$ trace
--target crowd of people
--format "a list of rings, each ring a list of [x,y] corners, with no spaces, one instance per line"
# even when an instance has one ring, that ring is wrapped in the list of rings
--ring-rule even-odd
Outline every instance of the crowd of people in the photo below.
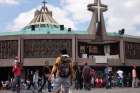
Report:
[[[79,89],[91,90],[93,88],[104,88],[109,89],[113,87],[131,87],[136,88],[134,87],[139,87],[140,83],[140,82],[137,76],[136,66],[135,65],[131,66],[133,67],[132,72],[128,73],[125,73],[123,70],[119,69],[115,70],[117,71],[113,71],[111,67],[107,64],[104,69],[104,71],[100,72],[100,73],[94,69],[95,68],[89,66],[87,62],[82,62],[84,63],[83,65],[79,65],[78,62],[72,62],[68,54],[67,53],[67,49],[66,51],[65,49],[61,51],[61,56],[57,57],[56,60],[56,61],[52,68],[47,65],[43,67],[42,71],[38,70],[39,69],[34,70],[30,70],[27,76],[23,78],[21,78],[22,76],[22,72],[23,68],[22,65],[18,59],[19,58],[15,58],[15,60],[12,71],[15,77],[10,80],[6,81],[1,81],[1,88],[4,89],[12,89],[12,91],[15,91],[17,88],[17,86],[28,90],[32,90],[34,92],[43,92],[41,91],[45,89],[49,92],[58,93],[61,91],[63,93],[69,93],[69,91],[70,87],[74,87],[73,88],[78,90]]]

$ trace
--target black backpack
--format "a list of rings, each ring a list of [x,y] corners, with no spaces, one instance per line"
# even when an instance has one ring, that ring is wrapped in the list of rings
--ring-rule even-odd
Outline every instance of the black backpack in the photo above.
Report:
[[[61,56],[61,64],[59,66],[59,76],[65,78],[67,78],[70,74],[70,65],[71,61],[70,57],[66,56]]]

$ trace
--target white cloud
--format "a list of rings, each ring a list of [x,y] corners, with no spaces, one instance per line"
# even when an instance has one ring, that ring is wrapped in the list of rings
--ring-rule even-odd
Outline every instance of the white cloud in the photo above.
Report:
[[[69,17],[69,16],[68,12],[58,7],[52,6],[53,5],[48,5],[48,8],[51,12],[52,10],[53,16],[53,18],[60,24],[64,24],[67,28],[71,27],[72,28],[76,28],[74,23]]]
[[[90,18],[90,14],[92,14],[88,11],[87,10],[87,4],[88,4],[92,1],[90,0],[61,0],[62,3],[61,4],[63,8],[63,10],[65,10],[70,14],[71,14],[73,21],[77,23],[78,22],[84,22],[89,20]]]
[[[10,4],[15,5],[13,4],[18,4],[18,0],[0,0],[0,4]]]
[[[134,8],[138,8],[136,7],[140,5],[140,1],[138,0],[128,0],[123,4],[127,7]]]
[[[105,22],[108,24],[107,29],[107,31],[111,32],[116,31],[117,33],[119,29],[124,28],[126,29],[126,34],[133,35],[140,35],[140,29],[136,29],[138,28],[135,26],[140,25],[140,0],[115,0],[109,1],[111,0],[105,0],[104,2],[108,5],[109,9],[109,10],[106,14],[105,12],[105,17],[109,20]]]
[[[32,10],[19,14],[16,19],[13,20],[13,22],[9,23],[8,27],[7,25],[7,30],[10,31],[18,31],[22,28],[28,24],[29,24],[29,23],[31,20],[33,18],[35,9],[32,9]]]

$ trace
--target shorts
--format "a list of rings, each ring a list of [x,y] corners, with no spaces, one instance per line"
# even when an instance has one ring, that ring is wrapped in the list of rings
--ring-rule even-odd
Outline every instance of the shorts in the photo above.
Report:
[[[70,86],[70,80],[71,79],[67,78],[58,77],[54,79],[53,84],[53,92],[56,92],[62,88],[64,92],[64,93],[68,93]]]

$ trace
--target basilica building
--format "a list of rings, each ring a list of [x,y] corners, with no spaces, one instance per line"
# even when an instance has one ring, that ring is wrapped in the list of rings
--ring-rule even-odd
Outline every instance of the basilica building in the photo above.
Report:
[[[108,9],[107,5],[102,4],[100,0],[94,0],[94,2],[92,3],[87,5],[87,10],[92,12],[92,16],[88,29],[85,31],[75,31],[71,28],[67,28],[66,29],[65,24],[57,23],[53,17],[52,14],[53,12],[48,9],[46,3],[42,6],[40,10],[36,10],[34,14],[34,18],[30,20],[32,21],[28,24],[19,31],[11,32],[0,32],[0,75],[6,72],[8,77],[10,74],[11,69],[14,59],[15,55],[19,57],[20,62],[22,62],[25,69],[25,70],[31,68],[40,68],[45,65],[47,65],[51,66],[55,62],[55,58],[60,55],[60,50],[64,48],[67,49],[67,50],[73,61],[74,62],[78,62],[79,65],[81,65],[86,61],[90,65],[98,69],[98,68],[103,67],[107,64],[108,64],[112,67],[120,67],[130,69],[132,64],[135,64],[138,68],[139,70],[140,64],[140,37],[133,36],[125,34],[125,29],[120,30],[118,33],[108,33],[106,30],[105,22],[104,18],[103,13],[107,11]]]

